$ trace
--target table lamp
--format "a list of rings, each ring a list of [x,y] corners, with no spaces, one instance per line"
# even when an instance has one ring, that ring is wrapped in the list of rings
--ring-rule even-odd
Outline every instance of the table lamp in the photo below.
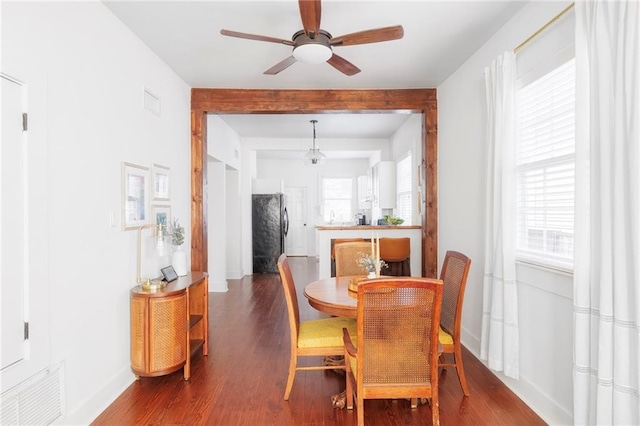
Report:
[[[163,228],[163,224],[146,224],[148,225],[143,225],[138,228],[137,245],[137,283],[143,285],[143,288],[154,289],[163,287],[167,284],[162,281],[157,283],[153,283],[151,278],[145,278],[141,277],[141,241],[142,231],[147,228],[155,228],[156,250],[161,253],[164,252],[165,246]]]

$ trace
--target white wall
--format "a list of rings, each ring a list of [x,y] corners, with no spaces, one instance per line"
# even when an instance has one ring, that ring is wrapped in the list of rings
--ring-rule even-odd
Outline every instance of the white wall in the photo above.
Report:
[[[238,134],[232,129],[218,116],[214,114],[207,114],[207,151],[208,155],[222,162],[236,170],[240,168],[240,139]]]
[[[208,261],[209,283],[209,291],[214,292],[223,292],[227,291],[227,275],[226,271],[227,257],[226,243],[227,239],[227,227],[222,224],[226,224],[226,181],[225,164],[219,161],[214,160],[209,157],[207,168],[208,186],[207,220],[208,226]]]
[[[463,316],[463,344],[479,357],[482,310],[483,250],[485,167],[486,150],[485,123],[486,114],[483,69],[499,54],[517,46],[564,8],[568,2],[534,2],[528,4],[438,88],[438,145],[439,245],[438,249],[441,266],[446,249],[454,249],[465,253],[473,259],[465,297]],[[550,424],[572,424],[572,324],[571,277],[519,265],[517,271],[518,279],[520,335],[520,381],[509,380],[503,374],[496,374]]]
[[[50,363],[65,362],[66,417],[60,424],[87,424],[120,394],[134,379],[130,366],[129,341],[129,291],[136,283],[136,232],[121,230],[121,162],[126,161],[150,167],[155,162],[171,168],[171,197],[172,215],[179,218],[186,229],[190,230],[190,91],[188,86],[179,78],[99,2],[66,2],[60,3],[2,2],[2,71],[26,82],[44,81],[44,85],[32,85],[29,93],[31,142],[42,149],[44,170],[39,170],[45,180],[30,189],[46,203],[45,209],[30,212],[35,220],[47,224],[36,238],[46,254],[46,263],[31,265],[41,284],[48,293]],[[143,91],[145,87],[161,98],[161,114],[156,115],[142,108]],[[110,211],[116,214],[116,228],[109,227]],[[188,231],[186,245],[191,243]]]
[[[423,114],[412,114],[394,134],[390,139],[391,147],[392,159],[397,162],[403,158],[410,151],[412,158],[412,168],[417,171],[422,163],[422,157],[423,149],[422,138]],[[410,223],[405,223],[405,225],[421,225],[421,215],[418,210],[418,190],[424,194],[423,188],[419,188],[419,183],[417,178],[418,174],[415,171],[411,176],[413,192],[412,193],[412,219]],[[424,203],[421,210],[424,211]],[[423,196],[420,200],[424,200]]]
[[[250,232],[242,227],[243,210],[241,209],[240,186],[240,172],[242,165],[241,147],[239,135],[215,114],[208,114],[207,119],[207,150],[209,158],[208,183],[208,252],[209,290],[215,292],[228,290],[227,279],[234,279],[241,278],[245,270],[242,257],[242,249],[244,245],[245,234],[250,236]]]
[[[239,279],[243,277],[242,256],[242,242],[243,230],[241,226],[242,217],[247,214],[241,210],[240,181],[240,171],[227,168],[226,173],[226,194],[225,198],[226,208],[226,230],[227,234],[226,243],[227,258],[226,267],[226,277],[229,279]],[[247,229],[245,233],[250,233]]]

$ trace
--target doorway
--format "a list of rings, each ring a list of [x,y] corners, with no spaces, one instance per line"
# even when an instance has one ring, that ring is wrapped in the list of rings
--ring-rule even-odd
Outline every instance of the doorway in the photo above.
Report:
[[[420,169],[421,179],[425,181],[424,210],[422,226],[422,277],[438,277],[438,271],[437,125],[437,90],[433,88],[407,89],[365,89],[317,90],[237,89],[218,89],[196,88],[191,90],[191,116],[192,198],[192,244],[191,257],[193,270],[207,270],[207,251],[206,236],[207,224],[205,215],[206,209],[207,128],[206,117],[208,113],[270,114],[339,112],[349,113],[374,112],[420,113],[423,118],[422,135],[424,167]]]
[[[26,194],[24,151],[25,147],[23,121],[23,85],[13,80],[0,76],[2,95],[2,148],[0,153],[1,165],[0,189],[2,210],[0,215],[1,219],[0,232],[2,239],[0,267],[1,271],[1,333],[0,372],[19,363],[27,357],[28,337],[26,330],[28,322],[26,315],[27,292],[25,251],[27,230],[25,220],[27,213],[25,202]]]

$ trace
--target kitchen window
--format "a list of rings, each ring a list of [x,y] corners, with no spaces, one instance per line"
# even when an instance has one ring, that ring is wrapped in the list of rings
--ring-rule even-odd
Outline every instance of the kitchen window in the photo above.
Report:
[[[323,219],[325,223],[333,224],[334,223],[349,223],[353,221],[352,205],[353,203],[353,178],[322,178],[322,193]]]

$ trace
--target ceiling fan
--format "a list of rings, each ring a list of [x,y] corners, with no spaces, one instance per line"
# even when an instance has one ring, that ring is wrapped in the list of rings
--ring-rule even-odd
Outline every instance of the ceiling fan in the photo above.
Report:
[[[403,38],[404,32],[402,25],[367,30],[334,37],[328,32],[320,28],[321,12],[321,0],[299,0],[299,6],[303,29],[294,33],[291,40],[251,34],[222,29],[220,32],[222,35],[253,40],[277,43],[294,47],[291,55],[264,72],[264,74],[275,75],[297,62],[312,63],[312,64],[326,62],[347,76],[355,75],[361,71],[358,67],[333,52],[332,47],[337,46],[346,46],[381,42],[399,39]]]

